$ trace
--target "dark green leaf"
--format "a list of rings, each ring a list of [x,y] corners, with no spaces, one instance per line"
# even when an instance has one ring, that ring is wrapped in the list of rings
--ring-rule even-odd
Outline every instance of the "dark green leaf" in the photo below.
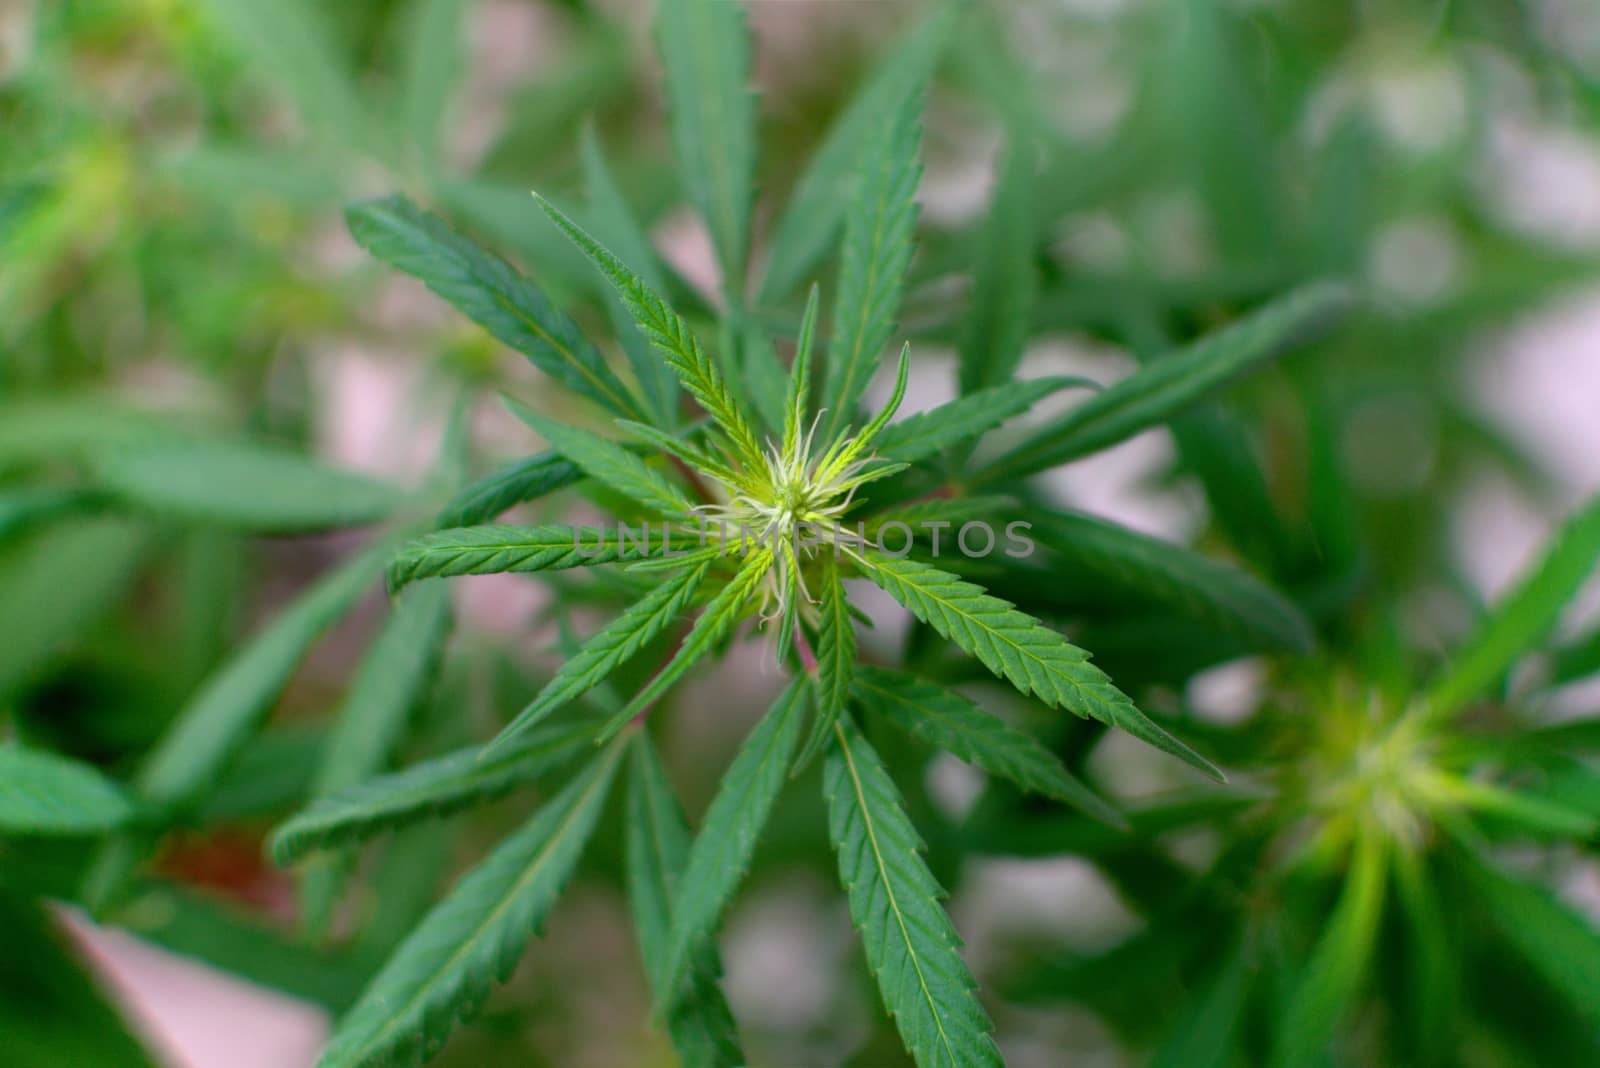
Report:
[[[641,731],[633,741],[627,827],[627,873],[630,909],[651,988],[658,1003],[676,1002],[666,1021],[667,1030],[685,1068],[736,1068],[745,1064],[731,1012],[717,984],[722,967],[714,946],[705,943],[695,957],[685,989],[675,998],[666,997],[669,945],[673,935],[672,900],[686,864],[691,842],[688,824],[647,734]]]
[[[279,865],[292,863],[312,850],[344,846],[429,818],[437,818],[495,798],[517,786],[533,782],[589,748],[594,728],[583,723],[541,727],[491,755],[475,745],[398,771],[361,782],[321,798],[275,831],[271,843],[272,856]]]
[[[1297,290],[1221,331],[1210,334],[1181,351],[1154,362],[1083,404],[1059,422],[1042,430],[996,462],[983,476],[990,480],[1017,478],[1053,467],[1122,441],[1183,411],[1189,405],[1252,368],[1321,335],[1348,309],[1352,298],[1345,286],[1319,282]]]
[[[616,415],[638,419],[647,418],[638,401],[620,383],[594,347],[533,283],[522,276],[509,264],[448,227],[441,220],[399,196],[356,204],[347,209],[347,222],[355,239],[374,255],[418,279],[504,343],[527,356],[541,370],[569,388],[600,403]]]
[[[478,1011],[495,980],[505,980],[520,959],[530,936],[538,931],[572,871],[600,815],[622,749],[616,745],[593,762],[519,830],[507,837],[485,861],[468,873],[411,934],[372,981],[355,1007],[340,1022],[318,1068],[329,1068],[418,1063],[439,1051],[457,1023]]]
[[[1011,682],[1023,694],[1033,694],[1052,708],[1062,708],[1124,730],[1221,781],[1222,772],[1146,717],[1089,659],[1085,652],[1008,603],[985,593],[981,588],[920,561],[875,554],[869,558],[867,576],[936,631],[979,659],[989,670]]]
[[[1000,720],[954,691],[895,671],[866,667],[858,668],[852,689],[862,706],[878,712],[915,737],[1026,790],[1069,804],[1112,827],[1128,827],[1121,814],[1067,769],[1059,759],[1034,738]]]
[[[975,995],[976,984],[960,954],[960,939],[939,903],[944,893],[920,856],[922,841],[905,813],[901,799],[881,760],[846,716],[833,726],[837,743],[828,753],[824,768],[824,789],[828,806],[830,835],[838,855],[840,878],[886,1007],[919,1068],[977,1068],[1003,1064],[990,1034],[993,1028]]]
[[[672,900],[672,926],[660,988],[668,997],[657,1003],[662,1011],[671,1011],[693,960],[715,931],[719,920],[746,873],[763,828],[785,781],[803,720],[806,682],[799,678],[792,683],[764,719],[751,731],[722,779],[691,848]]]
[[[1117,591],[1188,613],[1268,648],[1308,652],[1315,641],[1311,627],[1295,605],[1242,570],[1222,565],[1181,547],[1078,512],[1031,513],[1031,534],[1066,563],[1110,582]]]

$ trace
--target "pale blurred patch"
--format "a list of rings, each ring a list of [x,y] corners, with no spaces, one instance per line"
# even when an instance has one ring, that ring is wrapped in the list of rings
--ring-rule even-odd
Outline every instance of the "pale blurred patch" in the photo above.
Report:
[[[190,959],[169,952],[116,929],[101,927],[75,911],[58,911],[69,931],[140,1035],[168,1068],[311,1068],[330,1032],[328,1015],[312,1005],[250,983]],[[87,1066],[83,1068],[112,1068],[116,1066]]]

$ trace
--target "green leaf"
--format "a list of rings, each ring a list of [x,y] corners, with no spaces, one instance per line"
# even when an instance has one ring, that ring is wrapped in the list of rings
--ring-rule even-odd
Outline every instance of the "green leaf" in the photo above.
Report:
[[[887,669],[858,667],[852,691],[863,706],[883,714],[898,727],[927,744],[947,751],[964,761],[1007,780],[1022,789],[1069,804],[1111,827],[1127,828],[1127,821],[1118,811],[1075,776],[1039,741],[988,713],[953,690]]]
[[[1405,1001],[1395,1009],[1409,1015],[1412,1043],[1422,1064],[1449,1064],[1458,1012],[1462,1003],[1457,948],[1452,943],[1452,930],[1447,921],[1456,910],[1446,910],[1429,877],[1421,855],[1401,849],[1393,857],[1394,890],[1404,929]]]
[[[1600,1026],[1600,1005],[1594,994],[1600,987],[1600,935],[1593,923],[1565,906],[1545,889],[1508,877],[1477,856],[1462,858],[1461,871],[1465,888],[1480,900],[1483,915],[1497,928],[1499,934],[1591,1027]]]
[[[871,516],[866,523],[866,533],[881,544],[880,534],[889,524],[900,523],[910,528],[913,540],[919,543],[926,537],[931,543],[937,535],[940,545],[948,546],[963,524],[1008,513],[1015,514],[1018,507],[1015,498],[1001,496],[960,496],[927,498],[889,507],[882,513]],[[897,531],[895,536],[903,538],[905,533]],[[956,528],[953,534],[946,528]]]
[[[860,89],[813,154],[789,198],[775,231],[760,289],[760,303],[769,306],[805,282],[833,245],[844,221],[858,172],[879,142],[883,115],[900,112],[905,100],[921,94],[949,38],[955,19],[956,4],[945,4],[910,33],[876,68],[869,82]]]
[[[921,176],[920,151],[922,94],[910,93],[881,118],[875,136],[877,147],[865,160],[848,211],[821,406],[824,410],[822,439],[829,442],[853,421],[862,395],[893,332],[913,248],[916,214],[915,193]]]
[[[504,343],[528,357],[541,371],[620,416],[639,419],[647,418],[643,410],[569,318],[554,307],[539,288],[504,261],[448,227],[443,221],[399,196],[355,204],[346,210],[347,225],[358,242],[376,257],[413,276]]]
[[[650,555],[642,545],[632,541],[625,545],[619,539],[616,531],[583,527],[486,525],[437,531],[415,539],[400,548],[388,564],[388,584],[396,592],[409,583],[426,578],[478,574],[558,570],[636,559]]]
[[[287,684],[304,654],[326,629],[347,612],[376,579],[390,546],[385,542],[364,551],[320,579],[296,599],[209,678],[184,707],[145,762],[136,780],[139,795],[157,808],[183,809],[201,798],[215,784],[237,752],[250,739]]]
[[[666,1021],[667,1030],[685,1068],[736,1068],[747,1063],[739,1044],[734,1020],[717,982],[722,966],[713,944],[702,944],[690,969],[688,981],[676,999],[667,997],[668,953],[673,931],[671,904],[690,852],[689,826],[647,733],[641,730],[633,740],[626,840],[629,905],[646,970],[657,1003],[676,1002]]]
[[[99,503],[97,495],[73,487],[41,485],[20,487],[0,492],[0,543],[40,524],[77,511],[91,509]]]
[[[816,327],[820,305],[820,288],[813,284],[809,292],[797,339],[795,355],[790,371],[785,402],[782,451],[784,455],[794,455],[808,429],[807,423],[812,386],[811,373]]]
[[[1234,1051],[1244,1009],[1248,975],[1244,950],[1235,951],[1222,968],[1180,1013],[1177,1025],[1156,1052],[1150,1068],[1226,1068],[1235,1063]]]
[[[602,755],[462,879],[395,952],[351,1011],[341,1020],[318,1068],[345,1068],[385,1064],[415,1064],[439,1051],[457,1022],[477,1012],[495,980],[505,980],[523,954],[528,938],[538,931],[575,866],[600,814],[622,749],[616,745]]]
[[[680,436],[647,425],[626,420],[619,420],[617,425],[664,453],[677,458],[701,474],[707,474],[729,485],[752,484],[752,480],[726,464],[722,459]]]
[[[661,1011],[672,1010],[693,958],[710,940],[725,909],[746,874],[765,823],[785,782],[803,721],[806,684],[804,678],[793,681],[764,719],[750,732],[722,779],[689,852],[683,874],[672,897],[672,926],[660,990],[668,996],[657,1003]]]
[[[1596,499],[1569,520],[1545,552],[1542,559],[1479,626],[1427,697],[1429,715],[1446,717],[1493,686],[1523,654],[1533,651],[1560,619],[1561,615],[1586,582],[1600,558],[1600,499]]]
[[[594,235],[608,247],[616,250],[622,262],[630,264],[647,286],[659,293],[665,289],[665,281],[653,244],[635,216],[611,172],[600,143],[591,126],[585,126],[579,147],[588,202],[587,220]],[[608,306],[613,313],[612,320],[628,357],[660,426],[673,426],[677,421],[678,382],[672,370],[656,355],[630,318],[618,295],[607,286]]]
[[[1030,410],[1046,397],[1067,388],[1098,388],[1096,383],[1084,378],[1062,376],[1007,383],[979,391],[889,425],[878,435],[876,449],[879,454],[906,462],[917,462],[962,442],[993,430],[1010,418]]]
[[[922,841],[905,813],[901,798],[880,759],[846,716],[833,725],[837,744],[829,750],[824,767],[824,790],[828,808],[829,829],[852,916],[887,1009],[919,1068],[971,1068],[1003,1064],[990,1035],[992,1026],[974,993],[976,984],[960,954],[960,940],[939,902],[945,894],[920,856]]]
[[[411,144],[425,163],[430,165],[440,156],[440,126],[455,89],[460,84],[463,64],[462,0],[414,0],[408,13],[403,68],[400,81],[402,114]]]
[[[1506,789],[1487,782],[1461,777],[1440,775],[1432,787],[1440,797],[1496,822],[1509,826],[1519,833],[1562,839],[1584,839],[1593,835],[1597,828],[1596,818],[1565,803],[1559,798],[1538,796]]]
[[[756,467],[762,464],[763,452],[715,363],[707,355],[684,321],[663,299],[611,253],[547,201],[535,194],[535,199],[555,223],[583,250],[617,291],[643,332],[688,389],[728,436],[743,461]]]
[[[982,474],[987,481],[1017,478],[1053,467],[1114,444],[1173,417],[1189,405],[1255,367],[1288,350],[1308,343],[1329,329],[1351,305],[1350,291],[1342,285],[1325,282],[1308,285],[1270,304],[1222,330],[1206,336],[1181,351],[1158,360],[1092,398],[1052,426],[1043,429],[1003,457]]]
[[[752,593],[770,569],[773,561],[773,550],[769,547],[762,547],[751,552],[743,561],[734,577],[708,603],[672,658],[631,701],[603,727],[599,737],[601,741],[608,739],[635,717],[643,713],[737,624]]]
[[[251,531],[282,533],[320,530],[374,522],[394,514],[407,500],[401,490],[349,471],[332,468],[299,454],[255,445],[194,440],[103,450],[90,457],[94,481],[113,496],[152,513]]]
[[[832,738],[832,725],[846,709],[850,694],[857,652],[857,646],[848,599],[837,566],[823,568],[818,620],[817,665],[812,680],[816,694],[816,708],[812,726],[806,742],[795,762],[796,772],[808,766],[811,760]]]
[[[0,929],[5,932],[6,952],[0,956],[0,1026],[6,1063],[21,1068],[83,1068],[87,1066],[115,1066],[119,1068],[154,1068],[159,1062],[148,1053],[102,989],[103,979],[96,977],[81,959],[82,953],[43,901],[26,898],[11,886],[0,887]]]
[[[1036,273],[1033,261],[1035,232],[1033,194],[1036,150],[1028,136],[1014,128],[1001,158],[988,221],[981,237],[971,302],[959,345],[959,382],[963,396],[1010,381],[1022,359],[1036,288]]]
[[[1374,833],[1359,837],[1340,900],[1309,960],[1278,1027],[1273,1064],[1290,1068],[1312,1063],[1323,1053],[1346,1009],[1355,996],[1372,954],[1382,911],[1383,892],[1387,876],[1384,840]]]
[[[381,150],[383,127],[365,105],[347,60],[337,52],[335,35],[322,17],[323,7],[303,0],[283,0],[264,5],[250,0],[207,0],[205,5],[258,71],[290,98],[299,117],[309,126],[315,128],[329,145],[342,149]]]
[[[91,766],[51,753],[11,744],[0,744],[0,830],[9,833],[62,835],[89,834],[117,828],[132,819],[134,808],[123,791]]]
[[[755,184],[755,108],[749,89],[750,48],[742,6],[727,0],[660,0],[657,19],[658,44],[666,76],[666,93],[676,158],[686,186],[708,226],[722,271],[724,288],[734,305],[743,289],[749,236],[749,220]]]
[[[567,656],[557,673],[488,747],[492,751],[512,740],[549,715],[597,685],[677,620],[700,586],[713,561],[707,556],[696,562],[684,561],[688,565],[683,572],[669,577],[582,644],[575,654]]]
[[[1032,694],[1052,708],[1063,708],[1123,730],[1220,781],[1225,778],[1216,767],[1146,717],[1088,658],[1088,654],[1008,603],[985,593],[981,588],[915,559],[898,559],[876,553],[867,558],[867,576],[913,613],[916,617],[977,658],[993,673],[1011,682],[1022,694]]]
[[[318,799],[279,828],[270,840],[274,862],[286,866],[313,850],[346,846],[426,819],[439,818],[498,797],[516,787],[533,782],[589,748],[594,732],[591,724],[544,725],[492,754],[474,745],[384,776],[365,780]]]
[[[1316,641],[1310,625],[1296,606],[1246,572],[1213,561],[1187,549],[1081,513],[1031,513],[1031,534],[1071,567],[1080,568],[1111,583],[1121,593],[1147,600],[1157,606],[1174,608],[1268,648],[1308,652]]]
[[[374,776],[387,765],[402,738],[413,711],[422,700],[435,675],[451,623],[449,588],[441,579],[412,586],[398,602],[363,659],[326,740],[311,787],[312,797],[324,797]],[[302,883],[302,906],[309,931],[321,932],[343,886],[344,862],[330,862],[307,873]]]
[[[675,517],[691,515],[695,507],[682,490],[628,449],[580,427],[570,426],[540,415],[508,397],[506,402],[516,416],[550,442],[555,451],[573,462],[589,477],[658,514]]]
[[[0,685],[0,703],[40,679],[122,599],[139,574],[139,564],[150,542],[148,532],[121,518],[83,518],[49,525],[20,540],[0,556]]]
[[[579,482],[584,474],[575,464],[553,452],[545,452],[513,462],[464,487],[448,502],[436,520],[438,527],[469,527],[490,521],[515,505],[539,498]]]

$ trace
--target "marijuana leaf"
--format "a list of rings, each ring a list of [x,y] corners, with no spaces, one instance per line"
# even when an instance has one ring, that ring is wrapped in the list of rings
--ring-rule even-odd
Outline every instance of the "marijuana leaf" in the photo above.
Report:
[[[834,724],[835,743],[824,762],[824,790],[829,810],[829,827],[850,909],[884,1000],[919,1068],[967,1068],[1003,1064],[990,1035],[993,1027],[974,995],[976,984],[959,953],[960,940],[939,902],[944,893],[920,857],[922,842],[904,812],[900,796],[880,759],[846,716]]]
[[[876,553],[864,559],[868,576],[921,620],[976,657],[992,672],[1010,681],[1023,694],[1033,694],[1053,708],[1062,708],[1122,729],[1221,781],[1224,777],[1216,767],[1151,721],[1090,662],[1086,653],[1008,603],[985,593],[981,588],[920,561]]]

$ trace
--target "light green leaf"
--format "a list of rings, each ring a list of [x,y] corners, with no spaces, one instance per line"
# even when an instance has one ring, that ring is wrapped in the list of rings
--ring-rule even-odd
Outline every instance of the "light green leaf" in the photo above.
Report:
[[[1513,827],[1521,833],[1563,839],[1585,839],[1594,834],[1597,828],[1596,817],[1565,804],[1562,800],[1509,790],[1488,782],[1465,778],[1440,776],[1433,786],[1440,796],[1481,815]]]
[[[1039,431],[982,473],[986,481],[1018,478],[1053,467],[1114,444],[1173,417],[1194,402],[1255,367],[1291,349],[1308,343],[1329,329],[1351,305],[1350,291],[1342,285],[1324,282],[1308,285],[1270,304],[1222,330],[1206,336],[1181,351],[1158,360],[1092,398],[1052,426]]]
[[[811,760],[833,738],[832,726],[845,711],[849,700],[857,652],[857,646],[848,599],[837,566],[828,566],[823,569],[820,595],[817,646],[817,666],[811,680],[816,693],[816,708],[810,733],[795,763],[796,773],[808,766]]]
[[[794,455],[808,428],[808,416],[812,388],[811,373],[816,327],[820,305],[820,289],[814,283],[809,292],[797,339],[795,356],[791,368],[786,396],[782,451],[784,455]]]
[[[376,257],[413,276],[504,343],[528,357],[544,373],[622,417],[645,419],[644,411],[570,319],[554,307],[542,292],[508,263],[448,227],[443,221],[399,196],[353,204],[346,212],[347,225],[358,242]]]
[[[1382,909],[1386,872],[1385,842],[1374,833],[1359,837],[1339,902],[1311,956],[1279,1026],[1273,1063],[1281,1068],[1293,1068],[1314,1062],[1326,1047],[1346,1009],[1357,992],[1373,950]]]
[[[579,147],[588,202],[587,220],[596,239],[616,250],[622,262],[630,264],[646,285],[658,293],[665,290],[665,281],[653,244],[635,216],[611,172],[599,140],[591,126],[585,126]],[[660,426],[674,426],[677,421],[678,382],[671,368],[658,357],[629,316],[618,295],[603,283],[612,321],[636,375]]]
[[[440,154],[440,126],[456,88],[460,84],[463,64],[462,0],[413,0],[408,14],[403,68],[400,81],[401,107],[411,144],[424,162],[431,166]]]
[[[257,70],[292,101],[298,116],[330,145],[340,149],[383,150],[383,127],[365,105],[348,62],[337,52],[336,38],[323,18],[321,6],[302,0],[275,0],[267,5],[250,0],[206,0],[205,5]]]
[[[714,945],[703,943],[693,962],[686,985],[674,1000],[666,997],[669,943],[673,935],[671,904],[689,854],[691,831],[647,733],[642,731],[633,739],[626,843],[629,904],[648,978],[657,1003],[676,1002],[665,1025],[685,1068],[737,1068],[747,1063],[741,1051],[732,1014],[717,984],[722,966]]]
[[[36,835],[66,835],[89,834],[115,829],[131,819],[135,810],[124,792],[92,766],[45,751],[26,748],[15,744],[0,744],[0,832]]]
[[[368,779],[383,770],[393,756],[413,712],[432,683],[451,624],[449,588],[441,579],[414,585],[399,599],[360,665],[325,742],[310,789],[314,798],[324,797]],[[308,931],[321,932],[341,891],[348,858],[334,859],[307,872],[301,884],[302,909]]]
[[[920,151],[922,94],[912,92],[899,101],[894,111],[884,114],[875,133],[876,149],[866,157],[848,210],[821,404],[824,409],[822,439],[827,442],[843,431],[854,419],[859,401],[893,332],[913,248],[916,214],[915,194],[921,175]]]
[[[250,531],[281,533],[319,530],[374,522],[392,515],[406,503],[406,495],[398,489],[356,473],[329,467],[299,454],[256,445],[193,440],[158,443],[99,451],[89,458],[94,479],[101,488],[125,502],[154,513]]]
[[[656,513],[672,517],[691,516],[695,507],[681,489],[626,448],[582,428],[564,424],[536,413],[508,397],[505,401],[515,415],[548,441],[556,452],[570,460],[591,478]]]
[[[444,507],[435,523],[440,527],[466,527],[488,522],[517,504],[536,499],[577,483],[584,476],[577,466],[553,452],[544,452],[506,465],[461,489]]]
[[[750,732],[722,779],[691,847],[683,874],[672,897],[672,924],[660,988],[668,996],[657,1005],[662,1012],[673,1009],[692,960],[710,940],[725,909],[746,874],[765,823],[788,776],[789,765],[803,724],[806,680],[795,679],[763,720]]]
[[[849,206],[854,182],[865,160],[877,144],[883,115],[898,113],[907,99],[921,94],[951,33],[957,4],[945,4],[910,33],[875,69],[870,81],[858,91],[812,156],[789,198],[775,231],[760,289],[760,303],[769,306],[805,282],[835,242]]]
[[[696,663],[738,623],[751,596],[773,565],[773,550],[764,546],[753,551],[742,561],[736,574],[707,604],[673,657],[641,691],[603,727],[599,737],[601,741],[608,739],[635,717],[644,712]]]
[[[1224,777],[1218,769],[1146,717],[1088,658],[1088,654],[1013,606],[956,577],[915,559],[898,559],[875,553],[867,558],[867,576],[933,629],[974,656],[995,674],[1010,681],[1022,694],[1033,694],[1050,707],[1063,708],[1123,730],[1221,781]]]
[[[529,937],[538,931],[575,866],[599,817],[622,749],[613,745],[519,829],[504,840],[486,860],[463,877],[401,945],[339,1025],[318,1064],[322,1068],[417,1063],[438,1051],[457,1022],[476,1013],[495,981],[507,978],[523,953]]]
[[[1036,271],[1033,263],[1035,234],[1033,195],[1036,149],[1024,132],[1014,126],[1001,158],[989,216],[981,237],[971,302],[959,343],[959,383],[963,396],[1010,382],[1023,356],[1036,286]]]
[[[676,157],[688,190],[710,230],[723,275],[724,289],[734,305],[743,289],[749,236],[749,220],[755,184],[755,110],[749,82],[750,50],[742,5],[728,0],[660,0],[657,19],[658,44],[666,76],[666,92]]]
[[[618,425],[662,452],[682,460],[686,465],[702,474],[708,474],[728,485],[753,484],[751,479],[730,467],[720,458],[681,436],[672,434],[647,425],[626,420],[619,420]]]
[[[1067,388],[1097,388],[1096,384],[1086,379],[1062,376],[1007,383],[979,391],[887,426],[877,437],[876,450],[881,455],[905,462],[917,462],[996,428],[1010,418],[1028,411],[1046,397]]]
[[[698,562],[685,561],[686,569],[669,577],[582,644],[580,648],[565,659],[557,673],[487,748],[497,750],[555,711],[596,686],[677,620],[697,591],[713,561],[702,555]]]
[[[1069,804],[1112,827],[1127,828],[1127,821],[1118,811],[1075,776],[1037,740],[983,710],[962,695],[941,686],[887,669],[858,667],[852,689],[861,705],[880,713],[919,740],[949,752],[964,761],[1007,780],[1022,789]]]
[[[1070,566],[1083,569],[1107,581],[1126,594],[1181,611],[1271,649],[1308,652],[1316,641],[1309,623],[1294,604],[1246,572],[1215,562],[1187,549],[1084,514],[1072,512],[1030,513],[1031,535]]]
[[[391,590],[398,591],[410,582],[426,578],[478,574],[559,570],[642,558],[650,554],[641,543],[631,541],[624,546],[614,530],[579,527],[486,525],[437,531],[412,540],[397,551],[388,564],[388,582]],[[651,547],[661,545],[656,539]]]
[[[534,782],[591,747],[593,725],[579,723],[541,726],[492,754],[477,746],[464,748],[389,774],[365,780],[319,798],[276,830],[270,842],[274,862],[287,866],[311,851],[347,846],[425,819],[439,818],[498,797],[516,787]]]
[[[1494,685],[1522,655],[1533,650],[1553,628],[1600,561],[1600,498],[1577,513],[1558,533],[1538,564],[1479,626],[1427,697],[1429,715],[1447,717]]]
[[[862,936],[866,956],[887,1008],[918,1068],[976,1068],[1003,1064],[990,1035],[993,1028],[974,993],[976,984],[960,954],[960,940],[939,902],[945,894],[920,856],[922,841],[905,813],[901,798],[880,759],[846,716],[833,725],[837,744],[829,750],[823,769],[830,832],[853,921]]]
[[[720,372],[681,317],[634,272],[547,201],[535,194],[535,199],[555,223],[584,251],[618,292],[640,328],[688,389],[728,436],[743,461],[758,467],[762,462],[762,450]]]
[[[247,743],[282,692],[303,656],[316,640],[374,584],[390,546],[383,543],[367,549],[317,581],[252,638],[203,684],[182,710],[146,760],[136,780],[139,795],[156,808],[183,808],[200,799],[217,781],[240,748]]]
[[[0,702],[38,680],[122,599],[139,575],[139,564],[151,541],[148,532],[122,518],[77,518],[43,527],[0,552],[0,634]]]

